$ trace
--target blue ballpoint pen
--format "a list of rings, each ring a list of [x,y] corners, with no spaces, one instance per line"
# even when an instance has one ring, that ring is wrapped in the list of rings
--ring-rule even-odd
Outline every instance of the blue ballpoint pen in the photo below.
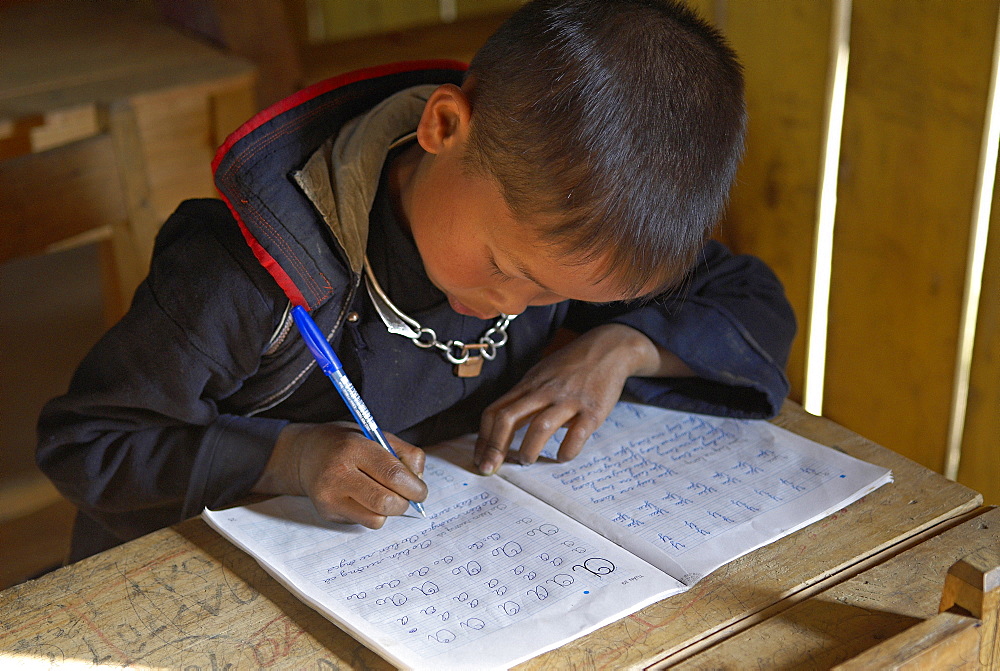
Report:
[[[396,458],[398,456],[375,421],[370,411],[353,385],[344,372],[341,362],[307,311],[302,306],[294,306],[291,313],[299,331],[316,360],[321,370],[328,376],[367,438],[377,443]],[[419,502],[410,501],[411,506],[424,517],[426,517],[423,507]]]

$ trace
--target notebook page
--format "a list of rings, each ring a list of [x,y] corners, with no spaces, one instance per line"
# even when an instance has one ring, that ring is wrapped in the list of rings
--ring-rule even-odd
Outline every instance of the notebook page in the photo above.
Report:
[[[504,465],[499,474],[689,585],[727,562],[832,513],[891,480],[891,471],[856,459],[764,421],[737,420],[678,412],[621,402],[575,460],[565,463],[541,461],[531,466]],[[554,459],[563,430],[545,448],[543,454]]]
[[[280,497],[246,507],[202,513],[207,522],[247,552],[296,595],[394,664],[418,668],[505,668],[560,645],[684,588],[677,581],[500,479],[479,477],[431,454],[424,475],[431,493],[425,504],[428,520],[412,514],[389,519],[380,531],[320,521],[309,501],[302,497]]]

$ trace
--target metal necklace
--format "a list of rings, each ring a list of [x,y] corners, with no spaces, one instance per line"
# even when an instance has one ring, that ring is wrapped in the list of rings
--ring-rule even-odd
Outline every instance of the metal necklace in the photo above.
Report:
[[[493,360],[499,348],[504,346],[508,340],[507,328],[517,315],[501,314],[494,325],[486,330],[476,343],[467,344],[458,340],[440,341],[433,329],[424,326],[398,309],[391,301],[376,280],[369,261],[366,254],[364,267],[367,292],[389,332],[409,338],[415,345],[423,349],[434,348],[440,350],[444,357],[454,366],[453,371],[457,377],[475,377],[480,374],[484,360]]]

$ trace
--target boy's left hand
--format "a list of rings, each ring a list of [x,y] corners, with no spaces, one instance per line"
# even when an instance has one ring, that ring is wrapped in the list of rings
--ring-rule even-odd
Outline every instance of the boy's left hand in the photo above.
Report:
[[[560,461],[567,461],[578,455],[587,439],[606,419],[621,395],[628,376],[690,376],[695,374],[675,355],[657,346],[642,333],[626,325],[608,324],[590,330],[536,364],[515,387],[488,407],[483,413],[473,460],[482,474],[493,474],[506,459],[514,433],[525,424],[531,422],[518,453],[520,463],[529,464],[536,460],[548,439],[562,426],[568,427],[557,456]]]

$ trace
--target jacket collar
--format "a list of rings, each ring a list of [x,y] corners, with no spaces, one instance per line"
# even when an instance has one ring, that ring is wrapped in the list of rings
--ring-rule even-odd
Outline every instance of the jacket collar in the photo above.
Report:
[[[404,90],[391,96],[365,114],[349,121],[335,138],[328,140],[311,156],[302,169],[293,173],[293,178],[312,203],[343,250],[352,273],[360,273],[363,266],[369,226],[369,216],[387,155],[393,143],[411,133],[416,128],[428,97],[437,85],[423,85]]]
[[[367,234],[367,214],[385,155],[353,160],[354,135],[367,138],[370,128],[361,120],[351,133],[344,136],[342,149],[337,143],[345,126],[357,117],[367,118],[367,113],[394,94],[418,85],[460,84],[466,65],[455,61],[424,61],[397,64],[349,73],[316,84],[260,112],[226,139],[213,162],[216,184],[254,254],[293,304],[315,309],[360,282],[358,250],[363,253]],[[355,166],[328,175],[329,188],[310,184],[310,196],[305,193],[296,176],[330,138],[337,138],[330,147],[328,165]],[[348,210],[364,212],[363,220],[339,221]],[[348,184],[368,183],[368,188],[355,194]],[[324,191],[331,196],[329,203],[316,196]],[[361,205],[337,200],[359,198]],[[410,118],[405,125],[413,128],[417,121]],[[345,161],[333,159],[342,151]]]

